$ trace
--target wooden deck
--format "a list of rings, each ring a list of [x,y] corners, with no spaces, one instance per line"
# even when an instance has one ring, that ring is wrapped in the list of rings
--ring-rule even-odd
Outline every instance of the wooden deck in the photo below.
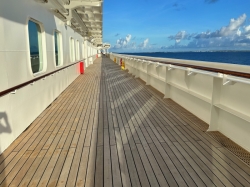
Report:
[[[87,70],[84,75],[79,76],[30,126],[0,157],[0,186],[82,186],[91,187],[95,186],[114,187],[131,187],[183,186],[220,186],[250,186],[250,168],[205,132],[206,124],[184,110],[171,100],[162,100],[158,93],[151,88],[146,86],[140,81],[134,78],[125,71],[121,71],[120,67],[107,58],[98,58]]]

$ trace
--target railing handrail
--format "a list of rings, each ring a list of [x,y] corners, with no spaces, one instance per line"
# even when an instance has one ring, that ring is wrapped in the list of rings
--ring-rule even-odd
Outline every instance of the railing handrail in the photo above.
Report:
[[[27,81],[23,83],[10,88],[2,91],[0,93],[0,97],[1,97],[16,90],[26,86],[34,82],[44,78],[57,72],[67,68],[76,64],[84,60],[85,59],[78,61],[71,64],[63,67],[61,68],[46,74],[40,76],[31,80]]]
[[[225,70],[217,68],[213,68],[202,66],[191,65],[179,63],[175,63],[169,62],[157,61],[164,64],[170,64],[178,66],[191,68],[207,71],[218,73],[220,73],[229,75],[236,76],[244,78],[250,78],[250,74],[248,73],[233,71],[229,70]],[[154,62],[156,62],[155,60]]]
[[[171,62],[169,62],[161,60],[155,60],[146,58],[138,57],[136,56],[135,58],[137,59],[149,61],[153,62],[157,62],[165,64],[173,65],[178,66],[189,68],[197,69],[207,71],[218,73],[220,73],[228,75],[235,76],[239,77],[246,78],[250,79],[250,73],[241,72],[237,71],[227,70],[217,68],[213,68],[204,66],[200,66],[187,64]],[[120,56],[126,56],[124,55],[119,55],[115,54],[115,55]],[[128,56],[131,57],[131,55]],[[151,56],[150,58],[152,58]]]

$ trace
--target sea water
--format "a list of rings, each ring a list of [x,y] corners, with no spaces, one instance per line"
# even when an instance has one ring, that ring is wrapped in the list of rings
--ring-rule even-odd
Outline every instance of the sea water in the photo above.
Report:
[[[234,52],[162,52],[142,53],[122,53],[124,54],[140,56],[156,57],[161,58],[169,58],[180,59],[189,60],[206,61],[224,63],[237,64],[246,65],[250,65],[250,51],[242,52],[236,51],[232,51]]]

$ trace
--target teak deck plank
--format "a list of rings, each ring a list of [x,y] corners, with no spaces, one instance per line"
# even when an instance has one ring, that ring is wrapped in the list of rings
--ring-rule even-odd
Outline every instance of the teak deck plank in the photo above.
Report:
[[[83,148],[86,132],[86,130],[82,130],[81,132],[80,130],[80,137],[82,137],[78,139],[78,141],[75,154],[73,160],[70,170],[69,177],[68,175],[67,185],[65,186],[69,186],[69,187],[76,183],[77,173],[78,173],[78,169],[75,169],[79,167],[82,155]]]
[[[112,145],[111,148],[111,158],[112,168],[112,172],[113,186],[122,187],[122,181],[119,164],[117,151],[117,147],[114,145]],[[127,186],[126,184],[123,186]],[[112,184],[111,182],[109,185]]]
[[[36,158],[33,163],[30,167],[27,173],[26,174],[25,172],[26,176],[30,176],[32,177],[33,175],[37,170],[37,169],[41,162],[44,157],[45,153],[46,155],[46,150],[42,150]],[[24,179],[19,181],[21,183],[18,185],[15,186],[26,187],[27,187],[31,179],[31,178],[25,177]]]
[[[87,171],[87,167],[89,156],[88,157],[89,153],[89,147],[84,147],[83,150],[81,158],[79,165],[79,166],[76,182],[76,186],[81,187],[79,186],[84,186],[85,184]],[[75,184],[72,184],[74,183],[70,184],[67,186],[73,185]]]
[[[163,95],[140,80],[134,78],[109,59],[104,57],[97,59],[94,64],[88,67],[84,75],[81,75],[46,109],[42,113],[0,156],[0,186],[45,186],[114,187],[179,186],[250,186],[250,168],[214,139],[206,133],[207,124],[203,122],[170,99],[162,99]]]
[[[104,151],[103,156],[104,156],[103,160],[104,164],[104,179],[103,184],[104,182],[104,187],[111,187],[112,185],[112,171],[111,167],[114,165],[111,165],[111,149],[109,141],[109,134],[108,129],[104,129]],[[114,172],[117,173],[117,171]],[[116,156],[116,153],[115,154]],[[119,172],[119,169],[118,170]]]
[[[116,144],[119,161],[121,177],[122,182],[123,186],[130,187],[131,185],[130,175],[129,175],[127,163],[125,156],[124,150],[122,142],[119,128],[115,128],[116,142],[118,143]]]

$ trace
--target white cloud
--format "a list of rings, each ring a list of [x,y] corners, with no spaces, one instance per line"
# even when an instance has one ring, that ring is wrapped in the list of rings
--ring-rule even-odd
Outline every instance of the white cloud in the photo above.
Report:
[[[246,26],[245,25],[244,29],[246,37],[246,38],[250,39],[250,25]]]
[[[250,39],[250,25],[246,26],[245,25],[244,30],[246,38]]]
[[[143,49],[150,47],[148,46],[149,40],[148,38],[146,39],[141,43],[138,45],[138,48]]]
[[[176,44],[180,43],[182,40],[189,40],[195,35],[193,34],[189,34],[185,31],[179,31],[176,35],[172,35],[168,37],[170,40],[175,40]]]
[[[132,35],[130,34],[129,33],[126,37],[118,39],[116,42],[116,44],[111,47],[111,50],[120,51],[128,51],[133,50],[142,51],[146,49],[150,49],[152,48],[149,44],[149,38],[144,39],[140,44],[138,44],[134,41],[133,40],[134,38],[135,41],[135,36],[133,39]]]
[[[242,33],[240,29],[237,30],[237,35],[240,36],[241,36],[241,32]]]
[[[133,42],[128,46],[132,49],[136,49],[137,47],[135,42]]]
[[[129,42],[130,41],[132,36],[129,34],[126,36],[126,41]]]
[[[247,17],[246,14],[243,14],[236,19],[232,18],[227,26],[221,27],[220,29],[213,32],[209,31],[198,33],[188,34],[187,31],[179,31],[176,35],[172,35],[168,37],[170,40],[174,40],[175,41],[175,45],[169,46],[170,49],[175,48],[212,48],[227,47],[242,46],[246,46],[250,47],[250,25],[246,26],[244,26]],[[183,40],[190,40],[190,42],[186,45],[182,45],[179,43]],[[161,48],[164,49],[168,49],[165,47]]]
[[[234,18],[230,20],[230,22],[228,26],[224,26],[219,30],[217,30],[213,32],[208,31],[200,33],[200,34],[195,35],[196,40],[197,39],[204,38],[208,38],[221,37],[237,35],[241,35],[241,31],[240,29],[243,25],[245,22],[246,18],[246,14],[242,14],[238,19],[234,19]]]
[[[178,43],[183,39],[184,39],[187,34],[186,35],[186,31],[181,31],[177,33],[175,37],[176,44],[177,43]]]
[[[114,48],[117,49],[123,48],[127,48],[132,37],[131,33],[130,35],[129,33],[125,38],[121,38],[117,40],[115,45]]]
[[[245,15],[247,14],[244,14],[242,15],[237,19],[232,18],[230,21],[229,25],[225,27],[223,27],[221,28],[219,33],[220,33],[221,36],[226,36],[231,35],[237,33],[238,29],[243,25],[245,21],[247,16]]]
[[[148,37],[147,40],[146,38],[143,42],[143,46],[141,47],[146,48],[149,41]]]
[[[244,30],[246,33],[250,33],[250,25],[244,27]]]

